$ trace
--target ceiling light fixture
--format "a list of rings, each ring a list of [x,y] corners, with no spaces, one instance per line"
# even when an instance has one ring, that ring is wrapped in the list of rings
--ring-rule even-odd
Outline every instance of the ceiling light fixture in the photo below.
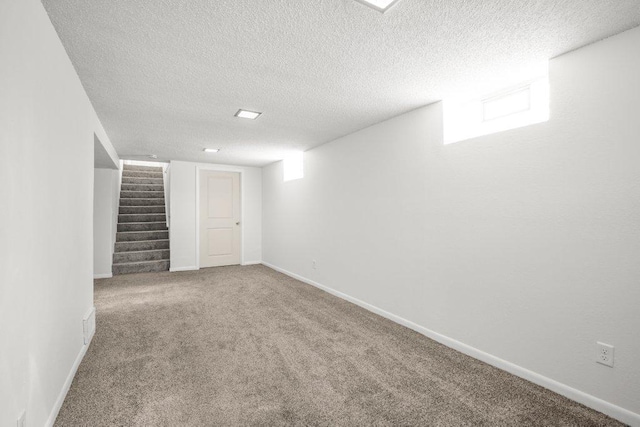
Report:
[[[400,0],[355,0],[374,9],[380,12],[384,13],[395,4]]]
[[[215,153],[219,152],[219,149],[211,148],[205,148],[203,151],[207,153]]]
[[[262,113],[260,112],[256,112],[247,110],[239,109],[235,115],[235,117],[249,119],[254,120],[259,117]]]

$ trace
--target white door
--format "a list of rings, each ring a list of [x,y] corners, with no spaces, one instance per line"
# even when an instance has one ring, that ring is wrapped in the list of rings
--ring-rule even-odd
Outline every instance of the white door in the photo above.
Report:
[[[199,236],[200,246],[200,268],[240,264],[240,173],[200,170],[199,210],[200,224]]]

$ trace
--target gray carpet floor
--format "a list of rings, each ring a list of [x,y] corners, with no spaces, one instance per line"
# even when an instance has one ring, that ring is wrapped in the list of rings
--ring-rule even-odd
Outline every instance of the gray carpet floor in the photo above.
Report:
[[[331,295],[262,266],[212,268],[194,272],[133,274],[95,281],[97,331],[58,416],[56,426],[180,426],[293,425],[334,426],[465,426],[526,425],[583,426],[621,425],[616,421],[556,394],[441,345],[421,335]]]

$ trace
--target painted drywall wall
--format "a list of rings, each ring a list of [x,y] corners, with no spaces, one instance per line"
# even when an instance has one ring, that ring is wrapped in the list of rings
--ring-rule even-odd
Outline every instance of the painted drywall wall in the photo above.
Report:
[[[102,169],[111,169],[118,170],[120,161],[117,155],[110,144],[103,144],[95,134],[94,136],[94,167]]]
[[[93,237],[94,135],[113,153],[113,148],[98,119],[70,61],[40,1],[36,0],[5,0],[0,3],[0,134],[0,201],[0,344],[0,426],[15,425],[20,414],[25,410],[28,426],[40,426],[52,423],[84,351],[82,318],[93,306]]]
[[[167,221],[167,226],[169,226],[170,208],[170,201],[171,197],[170,192],[170,163],[161,163],[163,168],[163,183],[164,187],[165,205],[165,213]]]
[[[170,267],[172,271],[191,270],[196,269],[198,265],[197,252],[196,193],[196,181],[197,171],[203,169],[241,172],[242,248],[242,264],[260,263],[262,259],[262,174],[261,169],[252,167],[242,167],[178,161],[172,161],[170,165],[171,170],[170,189],[170,238],[171,258]]]
[[[93,270],[94,278],[100,278],[111,277],[112,273],[113,255],[117,223],[113,221],[117,211],[117,199],[119,175],[119,170],[95,168],[94,174],[93,223]]]
[[[120,192],[122,181],[123,163],[120,159],[118,163],[119,168],[115,177],[115,183],[113,189],[112,201],[112,205],[115,207],[112,213],[112,246],[115,251],[115,245],[117,238],[117,228],[119,211],[120,203]]]
[[[441,104],[426,106],[304,153],[304,179],[282,182],[282,162],[263,168],[263,261],[272,265],[358,299],[435,332],[635,413],[640,413],[640,311],[637,306],[640,299],[640,167],[640,121],[637,114],[640,89],[640,27],[551,60],[550,66],[551,116],[549,122],[443,146]],[[595,363],[595,341],[613,344],[616,348],[614,369]],[[640,423],[631,413],[628,422]]]

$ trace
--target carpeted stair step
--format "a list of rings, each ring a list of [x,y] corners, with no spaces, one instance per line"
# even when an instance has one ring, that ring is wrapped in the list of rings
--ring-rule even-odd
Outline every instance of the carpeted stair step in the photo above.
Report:
[[[169,260],[170,250],[164,193],[163,167],[124,165],[120,193],[120,204],[117,228],[115,251],[113,257],[113,275],[146,272],[165,271],[169,269]]]
[[[121,190],[120,197],[121,199],[128,198],[164,198],[164,191],[129,191]]]
[[[133,191],[137,192],[142,191],[164,191],[164,188],[162,184],[127,184],[123,183],[121,187],[121,191]]]
[[[163,181],[165,181],[161,178],[157,178],[135,177],[125,177],[123,176],[122,180],[122,184],[149,184],[164,185]]]
[[[163,205],[161,206],[120,206],[119,210],[119,214],[165,214],[165,206]]]
[[[117,226],[117,231],[120,232],[148,231],[162,230],[166,230],[167,228],[166,222],[162,221],[163,222],[149,222],[127,223],[119,223]]]
[[[148,231],[126,232],[116,232],[116,242],[135,241],[143,241],[165,239],[165,240],[169,238],[168,230],[164,230],[160,231]]]
[[[133,171],[154,172],[162,172],[164,168],[160,167],[146,166],[133,165],[129,165],[125,164],[123,167],[123,171]]]
[[[118,223],[144,222],[166,222],[166,215],[163,213],[155,213],[153,214],[120,214],[118,217]]]
[[[157,172],[135,171],[130,171],[124,170],[122,174],[123,178],[130,178],[134,177],[143,178],[158,178],[162,179],[163,177],[163,173],[161,172]]]
[[[168,240],[151,240],[147,241],[124,241],[115,243],[115,252],[118,253],[125,252],[146,251],[150,251],[164,249],[169,249],[170,245]]]
[[[139,262],[127,263],[114,264],[112,269],[113,275],[149,272],[168,271],[169,269],[169,260],[160,260],[158,261],[143,261]]]
[[[120,206],[139,206],[137,207],[146,206],[165,206],[165,198],[120,198]]]
[[[170,252],[167,248],[163,250],[155,250],[135,251],[123,252],[115,253],[113,259],[114,264],[126,263],[130,263],[143,261],[164,260],[169,260]]]

